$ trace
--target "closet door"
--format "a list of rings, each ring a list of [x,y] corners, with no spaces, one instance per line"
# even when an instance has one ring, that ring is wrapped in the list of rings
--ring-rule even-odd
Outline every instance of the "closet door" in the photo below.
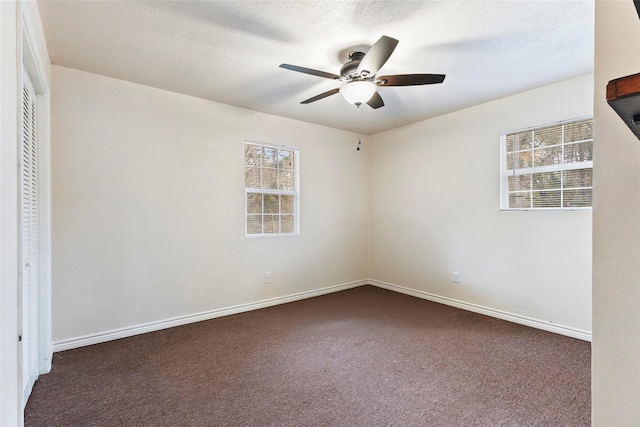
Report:
[[[36,94],[26,71],[23,71],[24,80],[23,85],[22,143],[21,162],[21,236],[22,258],[22,286],[21,293],[22,325],[21,357],[22,363],[22,381],[25,404],[39,373],[39,269],[38,202],[37,127]]]

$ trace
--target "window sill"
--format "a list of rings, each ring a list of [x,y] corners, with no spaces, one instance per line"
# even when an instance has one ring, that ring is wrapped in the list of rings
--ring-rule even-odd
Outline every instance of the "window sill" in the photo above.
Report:
[[[593,207],[583,207],[581,208],[578,207],[574,208],[499,208],[500,212],[591,212]]]

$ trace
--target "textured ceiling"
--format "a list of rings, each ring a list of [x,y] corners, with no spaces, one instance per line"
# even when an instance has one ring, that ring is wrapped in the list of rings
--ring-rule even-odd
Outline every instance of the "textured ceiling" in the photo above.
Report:
[[[583,74],[593,72],[594,2],[588,1],[295,1],[146,1],[130,2],[100,1],[38,1],[49,52],[54,64],[99,74],[254,110],[342,129],[372,134]],[[379,74],[435,73],[448,75],[442,85],[378,88],[386,106],[375,110],[363,105],[358,126],[357,109],[338,94],[307,105],[301,105],[300,101],[339,86],[338,82],[279,68],[279,64],[287,63],[337,74],[350,52],[368,49],[382,34],[398,39],[399,45]]]

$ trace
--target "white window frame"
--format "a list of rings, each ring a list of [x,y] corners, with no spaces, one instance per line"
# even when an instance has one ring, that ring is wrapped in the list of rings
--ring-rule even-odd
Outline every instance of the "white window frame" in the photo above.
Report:
[[[300,234],[300,211],[299,207],[300,203],[300,152],[299,148],[288,146],[261,142],[249,140],[245,140],[243,147],[243,167],[244,169],[245,154],[247,145],[252,145],[277,149],[285,149],[294,153],[294,190],[267,189],[247,187],[246,180],[246,175],[245,178],[244,211],[244,220],[245,236],[251,238],[295,236]],[[294,197],[294,210],[293,214],[294,220],[293,232],[289,233],[264,233],[264,228],[262,233],[248,233],[247,224],[247,220],[249,215],[248,210],[247,198],[249,193],[254,194],[289,195]]]
[[[534,166],[529,168],[516,169],[515,174],[513,169],[507,169],[507,135],[518,133],[538,130],[588,120],[593,120],[593,116],[585,116],[557,122],[510,131],[501,134],[500,141],[500,211],[591,211],[593,206],[585,207],[543,207],[513,208],[509,207],[509,194],[508,177],[515,175],[524,175],[536,173],[551,172],[561,172],[569,170],[586,169],[593,169],[593,160],[589,161],[572,163],[565,163],[558,165]],[[565,146],[584,142],[590,140],[574,141],[565,144],[564,139],[564,126],[562,142],[563,143],[548,147],[562,146],[563,159]],[[593,186],[581,188],[593,188]],[[561,186],[560,190],[565,190]],[[561,196],[565,192],[561,191]]]

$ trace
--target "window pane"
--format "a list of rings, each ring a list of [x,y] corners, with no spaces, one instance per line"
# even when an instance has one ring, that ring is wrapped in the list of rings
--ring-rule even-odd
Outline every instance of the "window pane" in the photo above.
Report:
[[[293,214],[294,212],[294,196],[290,195],[282,195],[281,198],[281,208],[280,212],[282,213],[289,214]]]
[[[558,145],[562,143],[562,130],[561,126],[556,126],[543,129],[539,129],[534,131],[534,147],[543,147],[553,145]]]
[[[267,234],[273,234],[280,233],[279,222],[279,215],[264,215],[264,233]]]
[[[247,215],[247,234],[261,234],[262,232],[262,215]]]
[[[254,165],[250,166],[245,166],[245,187],[250,188],[260,188],[260,172],[258,167]]]
[[[527,174],[523,175],[509,176],[508,181],[509,191],[514,191],[527,190],[531,189],[531,174]]]
[[[513,152],[514,150],[514,134],[507,134],[506,137],[506,152]]]
[[[261,155],[262,151],[260,146],[249,144],[245,144],[245,165],[249,166],[250,165],[260,165]]]
[[[565,163],[572,163],[588,161],[592,161],[593,157],[593,141],[585,142],[565,145],[565,152],[564,159]]]
[[[593,122],[590,118],[589,120],[566,124],[564,129],[565,135],[565,142],[579,141],[593,138]]]
[[[558,165],[562,164],[562,146],[557,147],[537,149],[534,152],[534,165],[537,166]]]
[[[563,187],[565,188],[588,187],[592,187],[592,169],[582,169],[563,171]]]
[[[276,156],[278,150],[275,148],[263,147],[263,154],[262,165],[265,167],[270,167],[275,168],[277,164]]]
[[[279,170],[279,189],[284,190],[294,190],[294,170]]]
[[[292,170],[294,165],[294,156],[293,151],[280,149],[278,152],[278,169],[287,169]]]
[[[267,213],[272,213],[277,214],[280,212],[279,203],[279,195],[268,194],[264,194],[264,212]]]
[[[294,231],[294,216],[292,215],[282,215],[281,218],[281,233],[293,233]]]
[[[513,163],[515,160],[515,168],[517,169],[528,168],[532,166],[531,159],[531,151],[526,151],[522,152],[517,152],[512,155],[510,153],[507,157],[511,156],[511,160],[508,157],[508,169],[513,169]],[[509,164],[510,160],[511,164]]]
[[[509,208],[531,208],[531,194],[528,192],[524,193],[509,193]]]
[[[550,189],[561,189],[561,174],[558,170],[554,172],[550,172],[540,173],[533,174],[532,180],[533,182],[533,190]]]
[[[527,131],[508,135],[507,138],[507,147],[509,147],[511,141],[512,149],[507,148],[507,152],[508,151],[513,151],[524,150],[532,148],[531,143],[532,135],[532,131]]]
[[[277,169],[266,168],[262,168],[262,189],[277,189],[277,183],[278,173]]]
[[[592,189],[576,189],[572,190],[564,190],[564,207],[588,207],[592,206]]]
[[[247,213],[253,214],[255,213],[259,214],[262,213],[262,195],[254,193],[247,193]]]
[[[533,199],[533,208],[541,208],[548,207],[546,208],[555,207],[561,207],[561,191],[534,191],[532,195]]]

